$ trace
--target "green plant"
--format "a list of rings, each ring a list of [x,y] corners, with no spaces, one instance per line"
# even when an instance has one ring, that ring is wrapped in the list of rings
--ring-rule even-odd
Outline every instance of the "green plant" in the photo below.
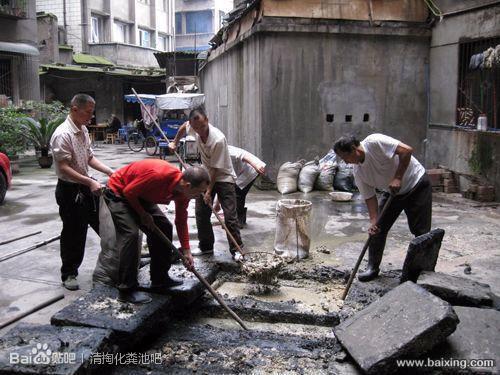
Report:
[[[42,119],[47,119],[49,122],[61,116],[67,116],[69,111],[61,102],[55,101],[48,103],[43,102],[39,101],[26,101],[23,107],[19,109],[28,114],[33,118],[38,121]]]
[[[472,172],[485,176],[488,170],[492,167],[493,163],[493,149],[490,141],[486,139],[478,138],[470,157],[468,161],[469,166]]]
[[[27,149],[28,146],[25,138],[20,135],[22,132],[21,126],[19,120],[26,117],[26,115],[19,112],[17,108],[13,107],[8,107],[6,108],[0,108],[0,151],[10,156],[14,156]]]
[[[61,123],[65,121],[65,116],[60,116],[51,120],[42,117],[38,122],[33,119],[28,117],[20,119],[23,129],[25,130],[22,134],[27,140],[40,150],[42,157],[47,156],[50,148],[50,140],[55,130]]]

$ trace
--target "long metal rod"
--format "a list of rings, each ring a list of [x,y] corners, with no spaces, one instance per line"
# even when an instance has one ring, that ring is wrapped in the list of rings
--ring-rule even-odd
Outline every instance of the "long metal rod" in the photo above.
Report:
[[[230,231],[227,227],[222,219],[211,204],[207,204],[213,213],[216,217],[229,238],[236,248],[240,254],[244,256],[245,254],[240,246]],[[131,89],[138,100],[141,106],[146,112],[149,116],[149,117],[153,119],[156,127],[159,131],[166,142],[170,143],[170,141],[166,135],[163,131],[156,117],[152,116],[149,110],[145,105],[134,88]],[[180,163],[185,169],[189,167],[182,159],[176,150],[174,150],[174,153]]]
[[[59,235],[38,243],[31,246],[30,247],[18,250],[4,256],[0,257],[0,262],[2,262],[9,259],[33,250],[49,243],[60,239],[60,235]]]
[[[244,322],[239,317],[223,300],[220,296],[211,286],[201,274],[199,274],[197,270],[193,268],[192,272],[202,283],[205,287],[213,296],[226,311],[240,324],[243,329],[248,330]],[[185,260],[184,255],[181,251],[178,250],[166,236],[154,223],[154,233],[170,248],[183,260]]]
[[[31,236],[36,235],[41,233],[41,231],[36,231],[38,232],[35,232],[18,237],[1,242],[0,241],[0,246],[3,245],[26,238]]]
[[[31,308],[0,323],[0,329],[1,329],[25,317],[46,307],[64,298],[64,293],[63,295],[62,293],[55,296],[44,302],[34,306]]]
[[[368,248],[371,241],[372,236],[370,235],[366,241],[364,246],[362,250],[352,271],[348,281],[341,298],[343,301],[346,298],[355,276],[359,268],[361,262]],[[388,199],[383,208],[377,220],[376,226],[378,226],[381,220],[388,208],[392,202],[394,195],[391,195]]]

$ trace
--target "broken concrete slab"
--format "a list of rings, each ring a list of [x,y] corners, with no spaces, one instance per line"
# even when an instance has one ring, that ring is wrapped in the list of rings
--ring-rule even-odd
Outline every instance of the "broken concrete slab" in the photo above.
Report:
[[[342,349],[335,338],[331,337],[312,338],[292,335],[285,335],[261,331],[243,331],[236,326],[232,329],[223,329],[195,321],[187,321],[172,323],[161,337],[150,347],[149,352],[162,354],[162,363],[147,365],[147,371],[160,371],[164,373],[186,374],[199,373],[215,374],[280,373],[298,373],[323,374],[340,373],[339,368],[353,365],[338,362],[333,359],[337,353],[341,353]],[[112,374],[132,374],[141,372],[128,372],[132,369],[123,367],[115,370]]]
[[[361,368],[369,374],[388,373],[396,369],[396,360],[405,357],[416,358],[423,354],[442,341],[455,330],[459,320],[450,304],[433,295],[421,287],[411,282],[406,282],[391,291],[364,309],[334,328],[335,335]]]
[[[441,368],[444,372],[453,373],[465,373],[498,374],[500,371],[500,336],[499,332],[500,322],[500,312],[492,309],[484,309],[472,307],[466,307],[458,306],[454,308],[460,320],[460,322],[455,332],[451,335],[441,344],[437,346],[433,352],[431,359],[437,360],[436,364],[440,363],[446,366]],[[484,361],[472,364],[469,360],[488,360],[494,363],[487,363]],[[454,363],[443,361],[453,359]]]
[[[58,326],[84,326],[108,329],[114,332],[112,338],[122,349],[127,348],[139,343],[146,337],[155,333],[158,324],[166,319],[167,314],[172,310],[172,298],[168,296],[152,294],[152,302],[141,305],[118,302],[118,290],[109,286],[96,284],[92,290],[52,316],[51,323]]]
[[[430,292],[453,305],[464,306],[486,306],[490,307],[494,304],[490,286],[486,284],[481,283],[468,279],[437,272],[423,271],[418,278],[418,284]]]
[[[182,285],[170,288],[169,296],[171,296],[174,309],[180,309],[190,304],[203,294],[205,287],[194,274],[186,270],[182,264],[173,264],[168,274],[172,277],[183,281]],[[213,283],[215,280],[219,271],[219,267],[215,261],[211,259],[201,258],[195,258],[195,268],[209,283]],[[147,265],[140,269],[138,276],[138,280],[141,290],[148,292],[150,291],[150,266]]]
[[[421,271],[434,271],[445,232],[443,229],[435,229],[427,233],[415,238],[410,242],[405,260],[403,266],[401,280],[400,282],[403,283],[409,280],[415,282],[416,282]]]
[[[57,374],[64,375],[89,373],[97,368],[97,364],[90,361],[92,353],[103,352],[113,352],[108,343],[112,331],[102,329],[83,327],[57,327],[49,325],[41,325],[21,323],[0,338],[0,374]]]

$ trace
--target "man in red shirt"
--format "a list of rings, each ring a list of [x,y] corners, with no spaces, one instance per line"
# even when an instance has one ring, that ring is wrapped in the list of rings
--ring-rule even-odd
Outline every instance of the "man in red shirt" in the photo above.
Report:
[[[154,224],[172,241],[172,225],[157,205],[175,202],[175,223],[185,260],[186,269],[193,270],[193,260],[190,250],[187,220],[188,216],[187,211],[189,200],[205,192],[210,182],[208,172],[203,167],[197,166],[191,167],[182,172],[176,167],[165,161],[158,159],[148,159],[132,163],[113,173],[108,182],[104,197],[112,216],[116,231],[116,242],[119,258],[118,285],[120,301],[135,303],[147,303],[151,301],[150,297],[137,290],[137,277],[140,252],[139,229],[145,233],[151,258],[150,272],[152,291],[161,292],[173,286],[182,284],[182,281],[171,279],[168,274],[171,264],[171,251],[152,230]]]

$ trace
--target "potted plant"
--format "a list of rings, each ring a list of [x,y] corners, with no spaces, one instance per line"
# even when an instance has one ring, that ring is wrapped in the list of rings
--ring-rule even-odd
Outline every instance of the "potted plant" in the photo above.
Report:
[[[51,120],[44,117],[37,121],[28,117],[20,119],[20,121],[25,131],[21,134],[40,151],[40,157],[38,157],[38,162],[41,168],[51,168],[53,161],[52,155],[49,155],[50,143],[51,138],[55,130],[61,123],[65,121],[65,117],[61,116]]]

